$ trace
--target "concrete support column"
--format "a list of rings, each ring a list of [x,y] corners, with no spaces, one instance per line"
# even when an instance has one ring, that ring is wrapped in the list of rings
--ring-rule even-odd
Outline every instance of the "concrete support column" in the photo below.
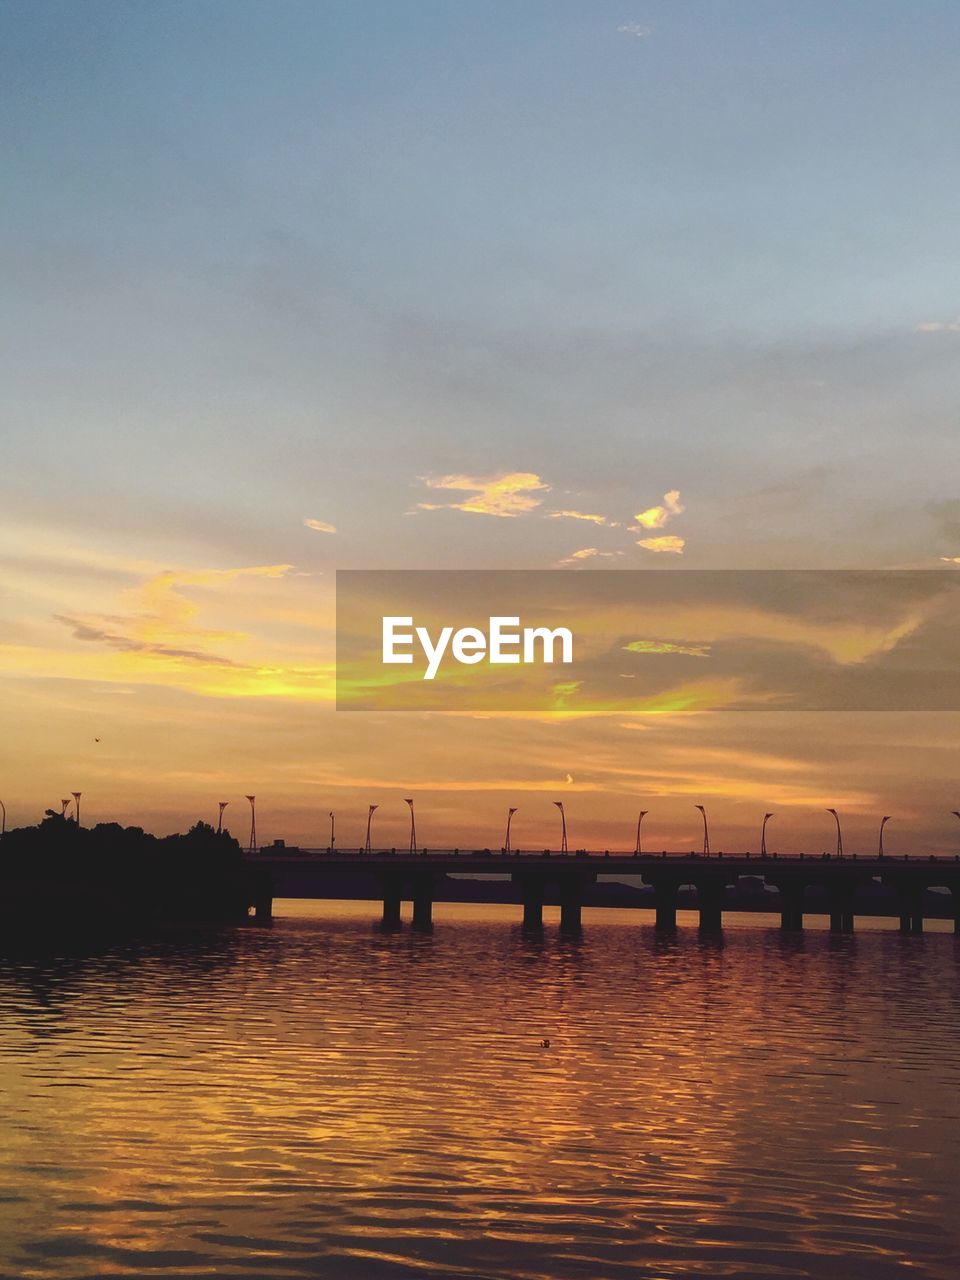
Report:
[[[560,885],[560,900],[561,906],[560,927],[563,932],[578,932],[581,928],[581,914],[583,898],[583,884],[576,878],[569,878]]]
[[[658,879],[654,884],[656,895],[656,927],[661,930],[674,930],[676,926],[676,917],[679,885],[674,881],[670,880]]]
[[[266,923],[272,920],[272,897],[269,893],[259,894],[254,904],[255,914],[255,920],[259,923]]]
[[[382,925],[383,929],[399,929],[401,925],[401,885],[398,877],[386,877],[383,884],[383,904]]]
[[[854,929],[854,919],[853,902],[854,888],[852,884],[840,883],[830,886],[830,928],[833,933],[852,933]]]
[[[781,894],[781,928],[786,931],[802,931],[804,910],[803,906],[804,890],[804,884],[797,882],[789,881],[778,886]]]
[[[923,930],[922,886],[910,884],[902,887],[900,893],[900,932],[904,934],[922,934]]]
[[[415,879],[413,894],[413,906],[412,927],[416,930],[422,932],[430,932],[432,927],[433,884],[431,876],[426,876]]]
[[[539,877],[525,877],[521,882],[523,901],[523,929],[531,931],[541,931],[543,927],[543,905],[545,893],[544,881]]]
[[[714,876],[696,881],[699,911],[699,926],[702,931],[716,931],[722,929],[722,912],[725,893],[725,881]]]

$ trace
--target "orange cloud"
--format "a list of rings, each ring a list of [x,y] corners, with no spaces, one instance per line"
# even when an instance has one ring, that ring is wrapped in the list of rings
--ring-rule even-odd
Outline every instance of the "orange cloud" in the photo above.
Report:
[[[557,563],[561,566],[578,563],[594,558],[614,558],[624,553],[620,551],[603,550],[592,547],[578,549]]]
[[[531,495],[539,491],[549,490],[550,486],[534,473],[505,473],[487,478],[452,475],[436,478],[424,478],[423,482],[431,489],[467,493],[472,495],[460,502],[440,503],[417,503],[419,510],[456,510],[471,513],[510,518],[532,511],[541,505],[542,499]]]
[[[590,522],[600,525],[605,525],[609,523],[606,517],[598,514],[584,513],[574,510],[560,510],[547,513],[550,518],[566,518]]]
[[[336,534],[337,530],[336,526],[327,522],[311,518],[305,518],[303,522],[304,526],[312,530],[323,533]]]
[[[712,647],[708,644],[683,645],[667,641],[653,640],[634,640],[623,646],[626,651],[647,654],[675,654],[698,657],[708,657]]]
[[[681,504],[679,490],[672,490],[663,495],[662,505],[657,505],[635,515],[635,519],[640,527],[647,529],[660,529],[674,516],[682,514],[686,508]]]
[[[674,535],[662,535],[638,540],[637,545],[656,553],[666,553],[683,554],[685,547],[685,538]]]

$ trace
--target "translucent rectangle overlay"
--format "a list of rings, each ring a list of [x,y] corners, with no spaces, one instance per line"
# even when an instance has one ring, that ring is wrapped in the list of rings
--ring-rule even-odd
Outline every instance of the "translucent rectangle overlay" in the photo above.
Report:
[[[608,571],[352,570],[337,572],[337,709],[576,715],[617,714],[646,715],[725,710],[825,711],[960,710],[960,574],[952,570],[669,570]],[[562,662],[562,643],[554,637],[554,662],[543,661],[543,635],[535,636],[528,662],[522,662],[524,629],[568,630],[572,639],[571,662]],[[410,654],[411,662],[384,663],[384,618],[412,620],[393,624],[393,655]],[[499,629],[501,659],[517,654],[522,661],[494,661]],[[434,678],[426,679],[433,650]],[[446,627],[447,646],[436,656]]]

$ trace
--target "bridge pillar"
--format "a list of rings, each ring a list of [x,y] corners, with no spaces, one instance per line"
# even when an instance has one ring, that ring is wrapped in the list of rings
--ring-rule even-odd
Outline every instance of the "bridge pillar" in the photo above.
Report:
[[[853,907],[854,887],[852,883],[841,882],[830,886],[829,895],[830,917],[830,930],[834,933],[852,933],[854,929],[854,914]]]
[[[530,931],[542,931],[543,924],[544,881],[539,877],[525,877],[521,883],[523,899],[523,929]]]
[[[803,906],[804,894],[804,886],[802,882],[788,881],[777,886],[780,891],[782,904],[781,909],[781,928],[786,931],[802,931],[804,926],[803,920],[804,910]]]
[[[400,929],[401,925],[401,885],[398,877],[385,877],[383,884],[383,902],[382,927],[386,930]]]
[[[900,915],[899,926],[901,934],[922,934],[923,930],[922,886],[911,884],[901,886],[900,897]]]
[[[259,923],[266,923],[272,920],[272,907],[273,899],[271,894],[269,892],[258,895],[254,905],[255,920]]]
[[[413,893],[413,905],[412,928],[421,932],[431,932],[432,926],[433,885],[432,877],[427,876],[419,877],[414,880]]]
[[[659,879],[654,882],[656,898],[656,928],[662,930],[674,930],[676,926],[676,918],[679,884],[672,880]]]
[[[583,897],[583,886],[578,878],[571,877],[564,880],[560,886],[560,929],[565,932],[578,932],[581,928],[581,916]]]
[[[699,927],[701,931],[716,931],[722,929],[722,912],[726,881],[715,876],[696,881],[699,911]]]

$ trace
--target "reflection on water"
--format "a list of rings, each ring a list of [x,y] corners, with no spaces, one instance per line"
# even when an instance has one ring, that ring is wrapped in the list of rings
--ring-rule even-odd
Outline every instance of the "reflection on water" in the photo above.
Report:
[[[960,1169],[959,946],[951,936],[866,932],[840,939],[813,930],[795,938],[751,924],[708,942],[688,928],[665,940],[628,912],[586,912],[583,938],[564,942],[549,925],[540,941],[521,938],[514,908],[439,907],[434,935],[383,935],[370,927],[372,904],[282,904],[273,930],[247,930],[55,963],[0,962],[0,1273],[12,1276],[392,1277],[796,1277],[884,1279],[904,1274],[953,1280],[960,1243],[952,1197]]]

